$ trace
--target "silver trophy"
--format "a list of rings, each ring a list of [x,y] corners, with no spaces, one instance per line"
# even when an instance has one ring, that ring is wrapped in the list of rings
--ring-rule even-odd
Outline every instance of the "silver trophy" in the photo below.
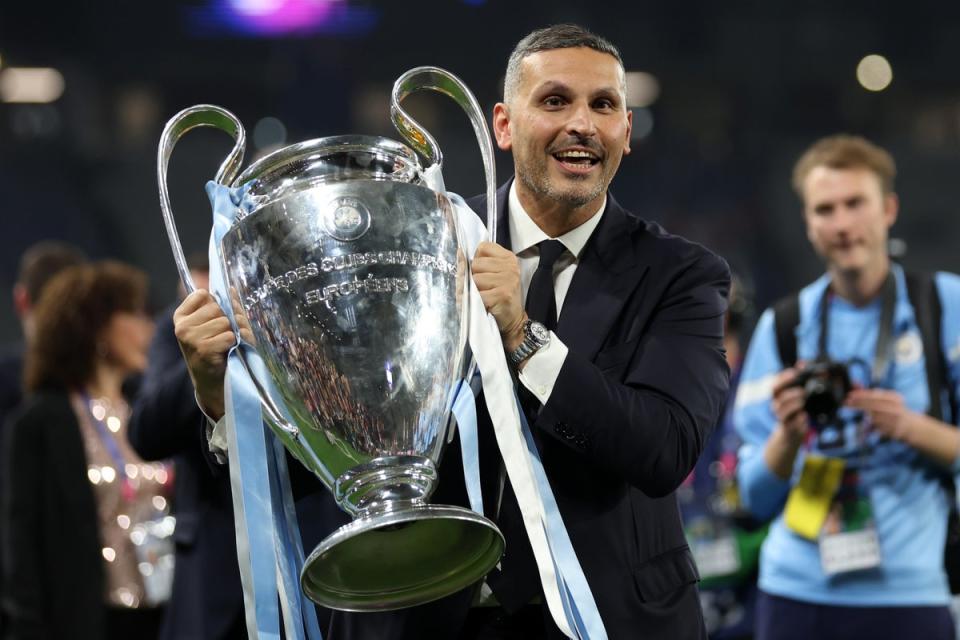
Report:
[[[245,337],[262,357],[280,399],[258,385],[266,421],[292,454],[322,481],[353,520],[328,537],[308,556],[300,578],[305,594],[320,605],[350,611],[390,610],[432,601],[479,581],[499,560],[505,543],[494,523],[466,508],[427,504],[438,480],[437,470],[451,423],[451,404],[459,381],[470,375],[467,348],[469,268],[455,212],[437,180],[443,157],[434,139],[399,106],[413,91],[427,89],[450,95],[469,115],[484,158],[488,199],[488,232],[495,237],[493,150],[485,121],[474,97],[459,79],[441,69],[425,67],[409,71],[394,83],[391,114],[396,128],[429,163],[425,170],[412,149],[388,138],[361,136],[326,137],[291,145],[264,157],[237,176],[245,148],[244,128],[234,115],[219,107],[200,104],[178,113],[164,128],[158,154],[158,178],[162,211],[177,266],[187,289],[193,290],[170,207],[166,183],[167,166],[175,144],[191,128],[210,125],[227,132],[237,141],[214,179],[230,187],[245,186],[248,204],[224,237],[218,251],[240,324],[248,324],[253,338]]]

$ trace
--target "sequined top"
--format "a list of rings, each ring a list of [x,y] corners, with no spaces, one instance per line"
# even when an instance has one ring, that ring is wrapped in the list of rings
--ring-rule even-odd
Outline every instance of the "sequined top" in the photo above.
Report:
[[[130,411],[126,403],[118,405],[103,399],[88,399],[84,394],[70,393],[71,405],[78,419],[86,456],[88,481],[93,485],[103,557],[107,605],[124,608],[137,608],[155,606],[167,598],[173,559],[171,537],[174,522],[169,513],[168,497],[172,486],[172,469],[166,464],[144,462],[134,451],[127,440],[127,427]]]

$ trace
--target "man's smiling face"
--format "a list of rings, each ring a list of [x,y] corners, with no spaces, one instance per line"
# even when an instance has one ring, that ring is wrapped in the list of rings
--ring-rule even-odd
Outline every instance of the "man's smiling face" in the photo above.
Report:
[[[519,85],[509,104],[498,106],[493,119],[499,148],[513,152],[518,191],[522,201],[542,203],[548,207],[557,204],[578,208],[601,202],[623,156],[628,153],[632,118],[625,104],[623,68],[613,56],[585,47],[544,50],[523,58]]]

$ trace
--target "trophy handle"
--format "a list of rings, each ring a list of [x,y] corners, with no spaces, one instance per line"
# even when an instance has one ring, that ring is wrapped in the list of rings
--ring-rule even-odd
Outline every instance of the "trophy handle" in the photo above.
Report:
[[[459,78],[447,71],[436,67],[425,66],[411,69],[397,79],[393,88],[391,100],[391,118],[396,128],[411,145],[428,160],[431,166],[442,168],[443,156],[435,139],[400,106],[400,102],[412,93],[425,89],[441,93],[453,99],[468,115],[481,151],[486,179],[487,228],[491,241],[496,241],[496,176],[492,142],[485,118],[474,95]]]
[[[157,175],[161,207],[168,236],[180,277],[188,293],[192,293],[196,288],[189,271],[182,248],[171,208],[167,184],[167,168],[175,145],[184,134],[197,127],[210,126],[220,129],[231,135],[235,141],[235,145],[220,167],[215,177],[215,181],[221,184],[229,184],[235,178],[243,159],[245,148],[245,131],[239,120],[230,112],[218,106],[212,105],[196,105],[181,111],[168,121],[162,133],[157,157]]]
[[[441,93],[451,98],[465,111],[472,125],[481,153],[485,175],[486,199],[486,224],[490,241],[496,242],[497,213],[496,208],[496,175],[492,139],[483,113],[474,95],[458,77],[439,67],[423,66],[409,70],[397,79],[394,85],[391,98],[391,118],[396,128],[410,144],[428,160],[431,166],[442,170],[443,155],[435,139],[400,106],[401,101],[414,92],[425,89]],[[466,380],[472,380],[476,367],[476,360],[471,356],[466,372]],[[461,233],[457,224],[457,234]]]
[[[167,172],[170,158],[177,142],[189,131],[198,127],[211,126],[226,132],[235,140],[234,146],[219,168],[214,179],[217,183],[229,185],[237,175],[245,153],[245,131],[240,121],[235,115],[219,106],[201,104],[184,109],[169,120],[162,133],[158,153],[157,174],[161,208],[168,237],[180,277],[188,293],[192,293],[196,288],[187,265],[171,208],[167,184]],[[271,419],[286,435],[295,440],[299,437],[299,430],[285,420],[245,357],[240,357],[257,389],[262,406]]]

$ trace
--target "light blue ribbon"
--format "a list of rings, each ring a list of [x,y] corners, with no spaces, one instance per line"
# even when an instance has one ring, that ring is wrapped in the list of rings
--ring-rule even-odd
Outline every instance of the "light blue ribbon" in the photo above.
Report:
[[[280,639],[278,573],[287,597],[282,608],[286,638],[298,640],[322,640],[314,606],[300,591],[298,578],[304,559],[283,447],[263,422],[261,400],[251,373],[257,374],[257,382],[271,397],[275,405],[286,412],[265,371],[264,365],[258,354],[248,345],[239,341],[229,352],[225,384],[228,426],[233,434],[228,451],[241,579],[243,587],[248,635],[255,638]],[[213,228],[209,248],[211,290],[239,336],[218,249],[223,237],[231,227],[238,211],[247,206],[244,187],[233,189],[210,181],[206,187],[213,211]]]
[[[471,509],[477,513],[483,516],[483,506],[480,481],[476,404],[474,395],[470,385],[465,380],[461,380],[456,387],[452,410],[455,416],[461,444],[461,450],[465,484]]]
[[[282,442],[271,434],[273,442],[274,464],[270,466],[274,472],[271,476],[271,487],[273,498],[273,521],[281,542],[277,547],[277,554],[286,596],[291,609],[287,617],[293,621],[302,620],[302,625],[293,625],[297,638],[303,638],[303,627],[305,627],[308,640],[322,640],[315,606],[300,589],[299,577],[305,560],[287,466],[286,450]]]
[[[234,346],[230,353],[227,366],[227,394],[228,428],[233,430],[237,437],[231,439],[228,451],[234,506],[238,556],[243,587],[247,626],[250,637],[280,640],[280,636],[276,582],[275,539],[273,528],[262,524],[272,519],[271,497],[267,469],[266,456],[267,448],[265,434],[257,421],[261,412],[259,399]]]

